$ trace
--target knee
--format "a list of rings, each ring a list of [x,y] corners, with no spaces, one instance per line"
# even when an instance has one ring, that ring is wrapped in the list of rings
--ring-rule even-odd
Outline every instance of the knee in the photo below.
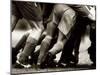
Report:
[[[47,29],[47,34],[51,36],[53,36],[56,29],[57,29],[57,25],[52,22],[50,24],[49,22],[47,27],[46,31]]]
[[[56,15],[60,15],[61,17],[61,15],[68,7],[65,6],[67,5],[58,4],[54,6],[54,12]]]
[[[34,37],[29,35],[26,41],[27,44],[32,44],[36,45],[38,42],[38,40],[34,38]]]
[[[57,27],[57,23],[56,25],[53,21],[51,23],[50,21],[47,25],[47,29],[51,29],[49,30],[56,28]]]
[[[32,31],[31,31],[27,39],[27,43],[28,41],[32,42],[34,40],[38,41],[41,36],[42,32],[41,30],[34,30]]]
[[[50,44],[50,43],[52,39],[52,37],[48,35],[43,39],[42,43],[45,43]]]

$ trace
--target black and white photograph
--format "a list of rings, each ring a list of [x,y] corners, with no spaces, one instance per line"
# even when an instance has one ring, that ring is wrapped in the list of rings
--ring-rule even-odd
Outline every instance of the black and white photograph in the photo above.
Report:
[[[11,51],[11,74],[25,74],[43,73],[67,71],[72,71],[87,70],[91,70],[96,69],[96,5],[73,4],[61,3],[38,2],[32,1],[16,1],[12,0],[11,3]]]

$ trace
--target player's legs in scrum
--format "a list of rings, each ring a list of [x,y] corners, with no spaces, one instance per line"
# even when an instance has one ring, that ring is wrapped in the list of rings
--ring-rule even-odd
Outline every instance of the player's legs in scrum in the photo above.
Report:
[[[40,65],[46,60],[46,57],[48,53],[48,51],[52,54],[55,55],[63,49],[63,46],[66,41],[66,36],[65,38],[66,34],[65,36],[60,30],[59,33],[59,34],[57,42],[50,51],[48,50],[50,45],[50,43],[53,41],[51,41],[53,37],[53,35],[58,25],[60,20],[61,20],[62,16],[62,14],[66,11],[68,11],[66,10],[70,8],[66,5],[55,5],[53,13],[53,17],[51,22],[49,24],[48,22],[47,35],[43,41],[42,40],[40,51],[40,56],[39,54],[37,65],[41,66]],[[64,15],[66,14],[63,15],[63,20],[68,20],[69,22],[70,23],[66,23],[66,26],[68,24],[69,25],[74,22],[73,16],[74,18],[75,14],[75,13],[71,8],[72,13],[74,13],[73,15],[71,14]],[[67,32],[68,34],[69,29]],[[69,20],[70,18],[70,21]]]
[[[23,64],[26,64],[26,61],[27,61],[29,55],[31,55],[32,52],[34,52],[34,50],[38,42],[39,39],[44,29],[44,26],[43,26],[43,21],[42,21],[42,18],[41,18],[42,16],[37,13],[37,10],[39,10],[37,7],[34,6],[34,3],[32,4],[32,9],[28,9],[28,10],[26,9],[25,12],[23,12],[21,11],[22,13],[24,13],[24,14],[22,14],[25,19],[28,21],[29,24],[34,27],[33,28],[26,41],[25,45],[22,52],[19,54],[19,57],[18,60],[19,62]],[[23,8],[25,9],[26,8],[30,7],[27,5],[27,3],[26,3],[26,6],[24,5]],[[36,16],[38,16],[39,15],[38,19],[37,17],[35,17],[35,19],[34,19],[34,12]],[[33,13],[31,13],[29,12],[29,13],[27,13],[28,12],[28,10],[32,11]],[[20,3],[21,5],[23,5],[23,3]],[[24,6],[26,7],[24,8]],[[25,14],[27,14],[25,15]],[[27,16],[27,15],[29,15]],[[34,8],[34,9],[33,9]],[[22,10],[22,9],[21,9]],[[33,15],[33,16],[32,16]],[[37,19],[36,19],[37,18]]]

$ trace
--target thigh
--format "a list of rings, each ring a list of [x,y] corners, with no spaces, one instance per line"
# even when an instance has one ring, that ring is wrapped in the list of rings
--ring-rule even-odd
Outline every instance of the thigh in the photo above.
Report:
[[[19,9],[18,8],[15,2],[16,1],[12,1],[11,11],[11,15],[13,15],[19,18],[22,18],[22,16]]]
[[[16,4],[24,18],[31,20],[39,21],[42,20],[42,13],[40,5],[36,3],[32,2],[24,2],[16,1]]]

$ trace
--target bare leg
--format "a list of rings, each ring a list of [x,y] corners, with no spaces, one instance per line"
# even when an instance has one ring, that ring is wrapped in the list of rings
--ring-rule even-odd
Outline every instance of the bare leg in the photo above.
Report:
[[[40,56],[39,54],[37,65],[42,65],[40,64],[44,62],[48,52],[49,47],[51,43],[53,36],[58,24],[59,24],[60,19],[61,21],[62,15],[64,19],[62,19],[66,22],[67,22],[68,26],[70,26],[71,27],[69,23],[71,22],[73,21],[71,21],[69,22],[69,18],[70,19],[68,15],[70,14],[67,15],[68,14],[64,15],[63,16],[63,11],[64,13],[66,9],[70,7],[66,6],[67,5],[61,5],[57,4],[59,5],[55,5],[54,10],[52,14],[52,22],[50,23],[49,24],[50,27],[47,28],[47,35],[43,41],[42,40],[40,51]],[[49,50],[53,52],[52,53],[56,54],[55,53],[60,51],[57,49],[56,49],[58,45],[59,44],[60,44],[60,48],[59,49],[62,47],[63,49],[62,42],[64,43],[65,41],[65,37],[60,31],[59,34],[59,38],[57,39],[59,39],[57,43],[54,47],[53,50]],[[69,15],[73,16],[75,14],[71,14]],[[67,21],[66,20],[67,18]],[[66,33],[67,35],[67,32]],[[57,50],[54,50],[55,49]]]
[[[61,34],[63,33],[59,31],[58,39],[56,44],[54,45],[52,49],[49,50],[49,51],[52,55],[56,55],[58,53],[62,50],[67,39],[66,39],[65,35]]]
[[[66,39],[65,35],[63,35],[59,30],[58,38],[56,44],[54,44],[54,46],[49,50],[45,59],[46,66],[49,67],[56,67],[57,64],[56,63],[54,60],[56,58],[56,54],[62,51],[64,46],[67,39]]]
[[[69,38],[71,33],[70,33],[73,26],[74,26],[75,18],[75,13],[71,8],[65,11],[64,12],[62,16],[58,26],[59,32],[58,38],[57,42],[54,46],[49,52],[50,52],[54,55],[60,52],[63,48],[63,47]],[[66,6],[61,5],[61,7],[69,8],[67,7],[69,6],[64,5]]]
[[[58,26],[53,23],[51,21],[49,24],[48,22],[47,30],[47,34],[43,41],[42,41],[40,49],[40,53],[38,58],[37,65],[39,66],[44,62],[49,49],[49,47],[51,43],[54,33],[57,27]]]

